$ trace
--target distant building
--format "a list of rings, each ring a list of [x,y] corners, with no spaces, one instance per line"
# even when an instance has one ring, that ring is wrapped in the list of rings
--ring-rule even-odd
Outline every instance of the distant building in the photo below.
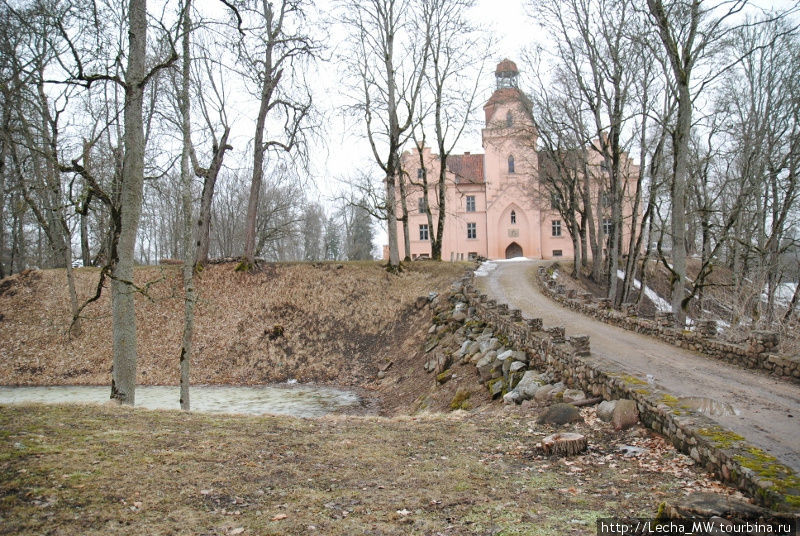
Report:
[[[482,143],[485,154],[450,155],[447,159],[446,188],[446,215],[442,246],[442,260],[472,258],[479,256],[494,259],[521,257],[548,259],[573,257],[573,247],[567,227],[558,211],[552,208],[550,196],[542,193],[537,181],[540,170],[548,165],[536,150],[536,136],[528,99],[518,87],[518,70],[514,62],[506,59],[498,64],[495,73],[498,86],[484,107],[485,125],[482,131]],[[410,246],[409,258],[429,257],[431,253],[430,235],[421,187],[409,185],[406,198],[409,214]],[[439,157],[426,147],[421,150],[426,170],[420,166],[420,155],[417,150],[404,152],[401,158],[404,169],[412,182],[418,182],[424,172],[432,184],[439,176]],[[405,256],[402,221],[398,221],[396,229],[401,259]],[[596,151],[587,151],[589,160],[599,171],[601,159]],[[435,184],[429,187],[429,203],[435,204]],[[633,181],[638,171],[632,164],[629,168],[629,176]],[[611,220],[603,214],[603,223],[598,227],[607,229]],[[629,220],[631,203],[624,203],[623,210]],[[438,207],[432,206],[434,227]],[[593,188],[593,195],[602,195],[598,188]],[[623,240],[630,233],[623,231]]]

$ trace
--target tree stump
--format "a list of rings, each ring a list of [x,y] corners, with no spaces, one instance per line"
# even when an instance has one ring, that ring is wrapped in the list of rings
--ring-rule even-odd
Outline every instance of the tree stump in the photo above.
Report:
[[[578,433],[567,432],[553,434],[544,438],[541,442],[541,450],[545,455],[568,456],[572,456],[584,452],[587,448],[587,442],[586,437]]]

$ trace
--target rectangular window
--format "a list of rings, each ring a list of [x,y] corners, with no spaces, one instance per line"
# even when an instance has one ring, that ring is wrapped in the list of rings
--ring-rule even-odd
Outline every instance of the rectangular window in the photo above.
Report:
[[[476,210],[475,197],[474,195],[470,195],[466,196],[466,211],[469,212],[475,212]]]
[[[613,222],[610,218],[605,218],[602,223],[604,235],[609,236],[612,234],[613,228]]]
[[[467,223],[467,239],[476,239],[477,235],[476,228],[476,223]]]
[[[560,237],[561,235],[561,220],[552,220],[552,236],[555,237]]]
[[[609,193],[607,192],[602,192],[601,197],[601,203],[603,207],[607,207],[611,205],[611,197]]]
[[[427,212],[427,205],[423,196],[418,199],[418,212],[422,214]]]
[[[417,171],[417,178],[420,179],[424,178],[426,175],[426,170],[423,168],[418,168]]]
[[[477,252],[469,252],[468,255],[468,260],[472,261],[476,260],[477,256],[478,256]]]
[[[429,229],[427,224],[420,224],[419,227],[419,232],[420,240],[424,241],[429,240]]]
[[[555,257],[561,257],[563,254],[562,250],[553,250],[552,252],[552,256]]]
[[[561,206],[561,197],[560,193],[556,192],[552,192],[550,197],[550,201],[551,209],[556,210],[558,210]]]

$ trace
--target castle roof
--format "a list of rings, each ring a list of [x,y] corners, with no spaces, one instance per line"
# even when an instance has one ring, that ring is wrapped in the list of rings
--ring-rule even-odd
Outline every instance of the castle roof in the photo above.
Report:
[[[484,154],[465,154],[463,155],[451,155],[447,157],[447,167],[450,172],[454,173],[457,184],[484,184]]]

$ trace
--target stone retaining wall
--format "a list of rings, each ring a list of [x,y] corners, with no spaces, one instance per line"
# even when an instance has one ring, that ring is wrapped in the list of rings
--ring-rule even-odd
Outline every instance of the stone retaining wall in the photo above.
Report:
[[[748,368],[766,370],[777,376],[794,381],[800,381],[800,358],[793,356],[784,356],[773,353],[778,346],[779,341],[777,333],[769,331],[754,331],[749,341],[745,344],[737,344],[717,339],[716,321],[710,320],[697,320],[695,331],[681,330],[673,327],[673,317],[671,313],[657,313],[655,320],[638,317],[634,306],[630,304],[621,311],[612,310],[610,300],[605,298],[595,299],[590,292],[578,294],[573,290],[567,290],[550,277],[544,267],[540,267],[537,276],[537,280],[540,290],[548,297],[569,308],[608,324],[655,337],[679,347],[699,352],[703,354]]]
[[[461,289],[473,315],[505,336],[515,348],[528,352],[531,368],[546,368],[567,385],[609,400],[630,399],[636,402],[641,421],[651,429],[668,437],[675,446],[724,482],[737,487],[762,505],[783,510],[800,510],[800,477],[765,452],[746,443],[744,438],[720,427],[716,422],[683,406],[678,399],[655,389],[645,381],[630,375],[608,363],[599,363],[591,357],[589,337],[579,335],[566,336],[563,327],[544,327],[541,319],[523,320],[519,310],[510,310],[506,304],[499,304],[475,290],[470,275],[461,280]]]

